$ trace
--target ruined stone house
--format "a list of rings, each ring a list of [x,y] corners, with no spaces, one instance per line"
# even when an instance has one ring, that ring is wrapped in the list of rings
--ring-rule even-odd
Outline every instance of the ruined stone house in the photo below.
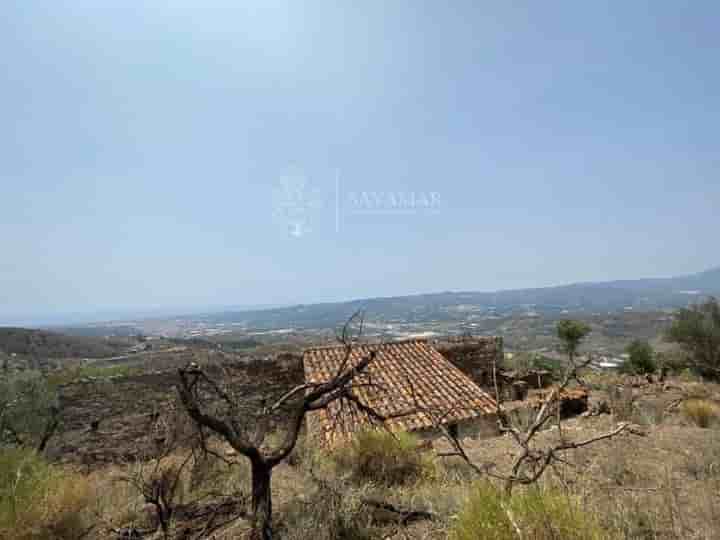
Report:
[[[502,369],[504,356],[503,345],[503,338],[495,336],[488,337],[468,336],[460,336],[434,340],[433,345],[443,356],[457,367],[478,385],[482,389],[494,395],[493,372],[494,365],[498,370]]]
[[[391,431],[411,431],[423,438],[433,438],[439,436],[438,423],[445,425],[452,434],[460,438],[489,436],[497,434],[496,403],[491,394],[479,386],[467,372],[474,374],[469,357],[479,361],[487,354],[481,351],[474,356],[468,356],[461,368],[444,356],[429,341],[420,339],[391,343],[358,345],[352,349],[348,362],[351,366],[375,350],[377,357],[356,380],[356,394],[363,404],[376,411],[386,420],[382,423],[351,402],[339,399],[326,409],[309,413],[307,420],[309,436],[315,438],[323,447],[332,447],[347,441],[358,431],[381,423]],[[321,383],[329,380],[339,372],[347,351],[341,346],[309,348],[303,354],[304,380],[309,383]],[[499,346],[502,355],[501,340]]]

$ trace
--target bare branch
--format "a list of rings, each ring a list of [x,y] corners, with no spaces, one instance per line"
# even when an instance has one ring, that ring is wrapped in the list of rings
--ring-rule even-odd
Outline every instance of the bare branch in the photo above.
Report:
[[[309,383],[297,386],[284,394],[270,407],[263,407],[259,417],[251,419],[242,416],[238,403],[240,400],[209,377],[195,364],[179,370],[180,382],[179,394],[181,402],[189,415],[200,428],[207,428],[220,436],[240,454],[250,460],[252,467],[252,502],[254,535],[265,540],[271,538],[270,519],[272,510],[270,490],[271,470],[291,453],[297,442],[305,416],[308,412],[326,408],[335,402],[351,404],[364,413],[378,419],[383,418],[363,401],[354,391],[366,384],[372,384],[364,379],[360,384],[353,384],[356,378],[365,373],[368,367],[376,359],[376,352],[372,351],[355,361],[352,357],[357,342],[362,334],[364,326],[364,314],[358,311],[347,321],[337,339],[343,344],[343,356],[337,371],[330,380],[320,383]],[[263,445],[270,414],[290,404],[286,424],[287,428],[280,443],[267,450]],[[208,412],[208,407],[203,402],[203,397],[217,397],[227,407],[227,417],[222,418],[217,414]],[[357,337],[352,336],[353,323],[358,323]],[[301,395],[303,399],[296,401],[292,399]]]
[[[628,424],[623,424],[609,432],[578,442],[570,442],[566,440],[562,428],[561,405],[566,390],[572,381],[576,381],[582,385],[582,381],[579,376],[579,371],[591,363],[592,359],[589,355],[581,362],[577,362],[574,354],[569,354],[569,366],[558,385],[551,390],[541,401],[530,425],[524,430],[513,424],[503,406],[498,381],[497,365],[493,360],[493,383],[496,404],[495,409],[500,431],[510,434],[519,451],[515,458],[509,474],[499,474],[493,471],[493,464],[479,466],[472,461],[458,439],[452,436],[441,421],[448,415],[439,415],[426,408],[422,409],[432,420],[436,429],[440,431],[451,447],[451,451],[438,454],[439,457],[459,457],[477,474],[483,474],[505,482],[506,492],[510,493],[515,484],[532,484],[539,480],[547,468],[557,462],[566,463],[561,454],[565,451],[579,448],[617,436],[628,428]],[[553,417],[557,419],[559,441],[548,448],[542,449],[534,447],[534,439]]]
[[[306,384],[299,385],[295,387],[281,396],[271,407],[267,408],[264,412],[269,413],[273,412],[277,410],[296,395],[317,386],[317,383],[304,383]]]

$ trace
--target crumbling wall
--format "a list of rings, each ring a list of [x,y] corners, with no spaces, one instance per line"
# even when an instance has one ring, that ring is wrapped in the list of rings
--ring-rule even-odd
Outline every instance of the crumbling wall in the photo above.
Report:
[[[273,389],[279,391],[286,391],[304,383],[304,376],[302,360],[302,356],[289,353],[284,353],[274,357],[265,359],[254,359],[250,362],[237,364],[234,368],[248,377],[248,383],[266,387],[266,389]]]
[[[502,369],[504,354],[502,337],[493,336],[491,337],[471,337],[449,338],[438,342],[434,345],[442,355],[467,375],[483,389],[487,391],[493,391],[493,365],[498,370]]]
[[[232,374],[234,391],[250,403],[261,406],[267,405],[268,401],[277,399],[287,392],[304,383],[304,374],[301,356],[285,353],[274,357],[253,359],[249,361],[232,364]]]
[[[533,370],[526,372],[509,371],[499,370],[498,375],[498,383],[499,389],[504,400],[522,400],[526,398],[529,390],[534,390],[547,388],[551,385],[553,380],[550,372],[542,370]]]

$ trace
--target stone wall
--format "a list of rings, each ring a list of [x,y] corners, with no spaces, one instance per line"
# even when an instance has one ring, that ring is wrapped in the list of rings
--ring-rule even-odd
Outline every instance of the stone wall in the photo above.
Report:
[[[304,374],[302,360],[302,356],[289,353],[284,353],[274,357],[265,359],[255,359],[251,361],[236,364],[235,369],[243,373],[247,376],[248,380],[260,385],[267,384],[272,387],[287,390],[304,383]]]
[[[456,424],[456,435],[459,441],[469,440],[480,440],[495,437],[501,434],[498,424],[496,414],[487,414],[468,420],[463,421]],[[441,430],[433,428],[414,431],[413,434],[423,443],[432,444],[436,450],[446,451],[450,448],[445,448],[448,444]]]
[[[460,338],[450,338],[434,343],[437,350],[447,359],[472,379],[484,390],[494,392],[493,385],[493,365],[495,364],[498,370],[502,369],[504,354],[502,337],[462,337]]]

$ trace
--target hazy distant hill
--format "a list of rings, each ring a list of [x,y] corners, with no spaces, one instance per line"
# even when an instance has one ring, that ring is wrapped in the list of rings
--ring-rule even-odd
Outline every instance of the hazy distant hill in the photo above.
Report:
[[[53,332],[20,328],[0,327],[0,351],[9,354],[39,358],[74,358],[83,357],[94,358],[114,356],[125,350],[129,344],[127,340],[119,339],[109,339],[90,337],[69,336]]]
[[[359,309],[365,309],[371,318],[388,321],[419,322],[434,320],[465,320],[469,314],[526,312],[530,311],[555,314],[565,311],[615,311],[630,308],[638,310],[651,310],[684,306],[709,295],[720,295],[720,267],[701,273],[679,277],[613,281],[596,283],[581,283],[552,287],[491,292],[449,292],[397,297],[364,299],[345,302],[303,305],[275,309],[216,313],[197,317],[209,323],[239,323],[258,328],[307,328],[332,327],[346,320],[348,316]]]

